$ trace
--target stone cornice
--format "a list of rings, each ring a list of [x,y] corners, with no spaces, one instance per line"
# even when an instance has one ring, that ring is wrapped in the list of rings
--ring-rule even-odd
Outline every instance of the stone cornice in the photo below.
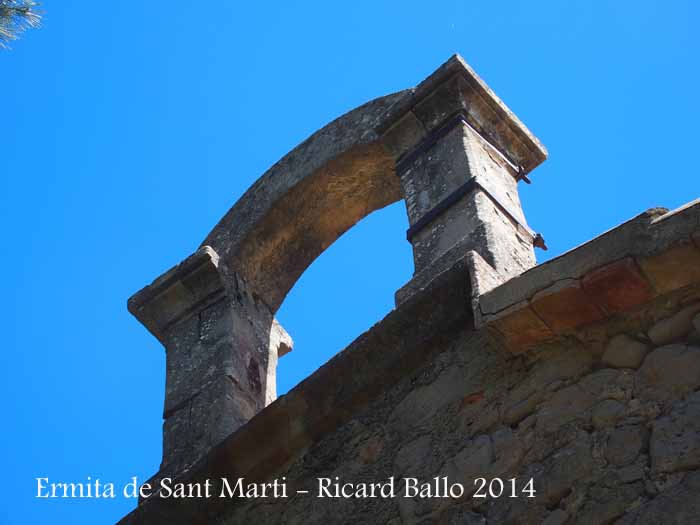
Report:
[[[470,126],[511,163],[519,168],[523,177],[547,158],[547,150],[532,133],[459,55],[455,55],[411,91],[411,95],[400,99],[387,112],[387,116],[375,129],[396,155],[400,157],[407,154],[424,138],[457,114],[462,114]]]
[[[609,322],[611,318],[636,311],[658,298],[700,284],[700,200],[696,200],[676,210],[652,209],[590,241],[544,264],[535,267],[480,296],[474,313],[477,327],[485,326],[501,337],[505,345],[514,353],[521,353],[559,337],[574,336],[595,326]]]
[[[165,345],[165,333],[169,327],[210,305],[222,299],[225,295],[224,285],[219,272],[219,259],[217,254],[212,248],[205,246],[163,274],[150,284],[132,296],[128,301],[128,310],[160,341]]]

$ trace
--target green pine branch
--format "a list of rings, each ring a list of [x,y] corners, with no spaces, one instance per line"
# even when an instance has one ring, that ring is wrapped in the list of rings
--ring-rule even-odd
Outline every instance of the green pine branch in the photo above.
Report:
[[[0,0],[0,48],[7,48],[10,41],[17,39],[20,33],[29,28],[38,27],[41,20],[41,14],[36,10],[38,3],[32,0]]]

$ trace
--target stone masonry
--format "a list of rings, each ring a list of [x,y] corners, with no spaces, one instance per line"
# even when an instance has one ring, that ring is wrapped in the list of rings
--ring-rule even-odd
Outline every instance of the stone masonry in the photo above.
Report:
[[[166,347],[166,387],[164,413],[162,474],[180,472],[201,457],[201,451],[210,449],[243,424],[276,398],[276,382],[275,373],[278,356],[291,350],[291,340],[264,305],[252,295],[236,273],[227,274],[219,265],[218,256],[209,248],[200,250],[129,301],[129,309],[143,321]]]
[[[123,524],[354,523],[546,523],[697,523],[700,501],[700,200],[673,211],[654,209],[545,264],[535,266],[533,247],[545,244],[527,225],[516,188],[546,156],[545,149],[461,59],[455,56],[414,89],[377,99],[343,116],[309,138],[264,174],[212,231],[198,251],[134,296],[128,307],[165,346],[167,362],[163,462],[153,481],[169,476],[183,483],[242,478],[253,483],[285,478],[290,498],[168,499],[152,495],[119,523]],[[292,341],[273,316],[301,272],[334,240],[365,215],[402,197],[407,205],[416,273],[396,295],[397,308],[290,392],[276,400],[275,371],[278,358],[291,350]],[[314,498],[318,477],[356,483],[413,477],[426,481],[445,477],[468,488],[460,497]],[[531,479],[535,497],[479,497],[475,478],[515,480],[519,490]]]

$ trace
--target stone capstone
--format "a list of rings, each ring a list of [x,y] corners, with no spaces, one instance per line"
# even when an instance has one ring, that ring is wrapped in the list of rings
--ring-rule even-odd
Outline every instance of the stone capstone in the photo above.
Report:
[[[431,384],[416,388],[396,408],[390,418],[390,422],[399,426],[411,426],[430,423],[434,415],[446,405],[464,397],[465,380],[466,374],[464,370],[459,368],[452,368],[444,373]]]

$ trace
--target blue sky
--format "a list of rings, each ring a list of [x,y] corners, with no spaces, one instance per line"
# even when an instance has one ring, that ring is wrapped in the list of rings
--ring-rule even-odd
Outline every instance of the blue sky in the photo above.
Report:
[[[700,9],[696,1],[448,1],[260,2],[94,2],[63,0],[44,3],[45,24],[0,53],[0,98],[3,102],[0,180],[0,218],[2,226],[2,395],[5,400],[1,524],[112,524],[134,505],[134,500],[34,500],[37,475],[56,481],[84,481],[88,476],[121,484],[136,476],[143,480],[157,470],[160,460],[165,358],[163,348],[126,310],[127,297],[193,251],[228,208],[272,164],[319,127],[366,100],[414,85],[458,51],[550,150],[550,159],[532,174],[533,185],[521,188],[529,225],[544,233],[551,250],[540,261],[568,250],[654,205],[674,208],[698,196],[696,122],[700,122],[697,24]],[[295,351],[280,361],[279,389],[285,392],[391,310],[394,292],[411,277],[413,268],[404,207],[400,202],[367,218],[324,253],[298,282],[277,316],[295,339]]]

